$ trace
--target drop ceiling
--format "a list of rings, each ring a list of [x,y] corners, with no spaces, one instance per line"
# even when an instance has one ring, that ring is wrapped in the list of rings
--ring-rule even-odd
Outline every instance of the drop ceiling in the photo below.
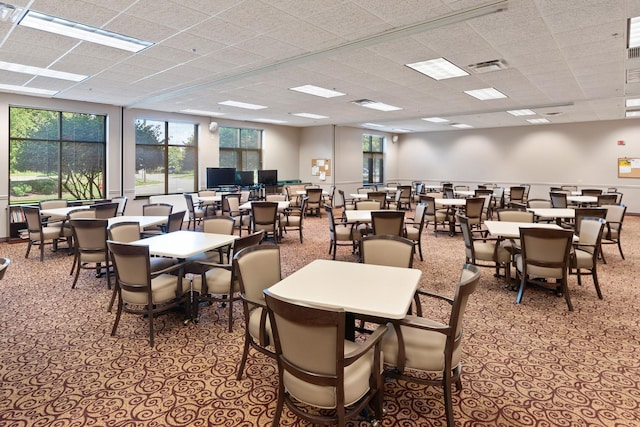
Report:
[[[545,118],[552,123],[571,123],[625,118],[625,99],[640,97],[640,83],[626,82],[628,74],[640,69],[640,59],[628,59],[626,35],[628,18],[640,15],[640,0],[505,0],[501,1],[447,0],[109,0],[7,0],[9,4],[152,42],[153,46],[135,53],[21,26],[16,22],[0,22],[0,60],[89,76],[77,82],[0,70],[0,83],[59,91],[52,98],[106,103],[126,107],[172,112],[199,110],[215,113],[222,118],[247,121],[276,120],[287,126],[302,127],[331,124],[368,127],[372,123],[391,133],[453,130],[451,123],[462,123],[477,128],[532,125],[526,119]],[[404,65],[441,57],[468,71],[470,75],[436,81]],[[323,98],[289,90],[301,85],[313,85],[342,92],[344,97]],[[463,91],[490,87],[497,89],[508,97],[481,102]],[[384,112],[364,108],[351,101],[367,99],[402,108],[396,111]],[[267,106],[260,110],[247,110],[218,104],[229,100]],[[467,19],[468,13],[496,6],[507,10]],[[502,66],[476,73],[472,65],[497,60]],[[535,116],[512,116],[506,110],[531,109]],[[450,122],[434,124],[421,119],[440,116]],[[294,113],[307,113],[328,117],[324,119],[299,117]]]

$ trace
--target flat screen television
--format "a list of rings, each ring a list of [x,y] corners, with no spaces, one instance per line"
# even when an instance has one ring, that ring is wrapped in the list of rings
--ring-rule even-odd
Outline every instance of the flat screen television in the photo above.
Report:
[[[267,186],[277,186],[278,179],[277,174],[277,170],[258,170],[258,183]]]
[[[235,185],[236,179],[236,168],[207,168],[207,173],[206,177],[207,181],[207,188],[213,188],[223,186],[231,186]]]
[[[254,185],[254,171],[236,171],[236,185],[246,187]]]

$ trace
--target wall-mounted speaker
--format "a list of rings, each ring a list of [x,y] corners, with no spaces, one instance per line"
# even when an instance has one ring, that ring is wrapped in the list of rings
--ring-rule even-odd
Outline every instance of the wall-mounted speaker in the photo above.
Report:
[[[218,127],[218,123],[216,122],[211,122],[209,126],[209,131],[213,133],[217,131]]]

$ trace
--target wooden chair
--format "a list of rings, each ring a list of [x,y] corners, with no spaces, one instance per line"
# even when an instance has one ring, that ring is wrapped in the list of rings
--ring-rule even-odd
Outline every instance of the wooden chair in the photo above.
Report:
[[[465,215],[468,221],[469,227],[477,229],[481,229],[483,220],[483,215],[486,199],[481,197],[471,197],[466,199],[465,210]]]
[[[459,391],[462,387],[461,378],[462,365],[461,360],[462,356],[461,345],[463,334],[463,320],[468,300],[478,285],[480,273],[476,266],[464,265],[453,299],[423,290],[416,291],[421,298],[444,301],[452,306],[447,324],[417,316],[409,315],[399,322],[389,323],[382,344],[385,370],[384,376],[420,384],[439,386],[443,388],[445,416],[448,427],[455,427],[452,398],[452,391],[454,383]]]
[[[520,228],[521,253],[515,256],[516,270],[521,283],[515,303],[521,303],[525,289],[529,284],[564,295],[569,311],[573,311],[573,306],[570,298],[567,280],[570,253],[574,231],[568,230],[533,228]],[[555,279],[553,282],[547,279]]]
[[[83,218],[81,219],[71,219],[70,224],[73,231],[74,251],[74,258],[72,272],[75,270],[75,275],[71,289],[75,288],[79,275],[80,269],[94,269],[97,277],[104,267],[108,288],[111,289],[110,274],[110,269],[111,263],[107,246],[107,233],[108,219],[91,219]]]
[[[233,319],[233,302],[240,300],[240,287],[237,278],[237,273],[232,262],[224,263],[217,263],[209,261],[189,259],[190,265],[188,271],[193,272],[197,269],[200,273],[193,276],[191,289],[194,294],[193,298],[192,313],[194,319],[198,319],[199,305],[200,302],[218,302],[227,307],[228,325],[228,331],[232,333]],[[259,245],[265,235],[263,231],[241,237],[234,241],[233,248],[233,252],[237,253],[243,249],[249,247]]]
[[[166,203],[154,203],[150,204],[146,204],[142,206],[142,212],[143,216],[163,216],[168,217],[172,213],[173,205]],[[163,224],[145,227],[144,232],[153,232],[157,233],[162,232],[163,226],[166,227],[166,223]]]
[[[617,245],[620,254],[623,260],[625,259],[621,245],[621,239],[622,227],[626,211],[626,206],[622,204],[620,205],[613,205],[603,206],[607,208],[606,225],[602,239],[602,244],[613,244]],[[602,259],[606,264],[606,260],[602,252]]]
[[[370,404],[376,418],[380,420],[383,415],[384,384],[380,369],[382,361],[380,346],[386,327],[382,325],[362,343],[345,340],[345,313],[343,309],[318,308],[282,299],[266,290],[265,297],[275,345],[275,353],[278,366],[278,397],[272,426],[277,427],[285,404],[299,417],[312,424],[345,426],[346,421],[358,417]],[[327,410],[320,412],[311,408]]]
[[[313,214],[319,217],[321,216],[322,200],[322,188],[306,188],[307,195],[306,210],[306,214]]]
[[[249,247],[235,253],[233,263],[237,271],[245,321],[244,345],[242,357],[236,376],[237,380],[241,379],[250,349],[253,349],[275,359],[275,350],[273,346],[273,338],[270,323],[268,319],[264,291],[282,279],[281,268],[280,251],[278,245],[261,245]]]
[[[368,200],[371,201],[376,201],[378,202],[380,207],[377,209],[385,209],[387,206],[387,192],[372,191],[368,193]]]
[[[388,235],[381,235],[367,236],[362,238],[361,246],[362,254],[362,262],[366,264],[371,264],[409,268],[413,268],[414,246],[414,242],[402,236]]]
[[[107,203],[100,203],[91,205],[91,209],[95,210],[95,218],[104,219],[112,218],[116,217],[119,207],[120,206],[118,202],[111,202]]]
[[[186,313],[190,310],[188,290],[182,288],[182,274],[174,274],[183,266],[182,262],[175,264],[168,268],[154,272],[150,268],[149,246],[136,245],[107,241],[107,243],[116,274],[116,297],[118,301],[116,316],[110,336],[115,336],[122,312],[138,315],[142,315],[147,318],[149,330],[149,346],[154,347],[154,317],[180,305],[184,305]]]
[[[603,299],[602,293],[599,284],[597,272],[597,264],[601,243],[602,236],[606,221],[604,218],[590,217],[584,217],[581,221],[579,236],[579,241],[573,244],[573,250],[571,253],[571,274],[577,274],[578,284],[582,285],[581,276],[587,274],[591,275],[599,299]]]
[[[40,209],[37,207],[23,206],[22,209],[24,214],[28,232],[28,244],[25,258],[28,258],[31,249],[34,244],[40,248],[40,261],[43,261],[44,255],[44,245],[51,244],[56,250],[58,242],[61,238],[61,228],[59,225],[58,227],[43,225],[40,214]]]
[[[559,192],[555,191],[556,192],[550,192],[550,199],[552,203],[552,207],[555,208],[567,208],[568,206],[567,197],[567,193],[563,192]]]
[[[510,186],[509,199],[509,206],[516,203],[520,204],[524,204],[526,205],[525,197],[525,193],[526,189],[524,186],[512,186],[511,188]]]
[[[118,203],[118,207],[116,215],[118,216],[122,216],[124,215],[128,199],[127,196],[119,196],[112,198],[112,202],[116,202]]]
[[[510,277],[511,254],[510,250],[503,246],[498,238],[488,237],[484,235],[480,236],[474,236],[470,225],[469,220],[466,216],[458,215],[457,219],[461,227],[462,231],[465,248],[465,263],[481,267],[490,267],[495,268],[495,274],[499,276],[500,268],[504,268],[505,272],[504,276],[508,281]]]
[[[423,262],[423,257],[421,243],[422,232],[424,228],[427,209],[427,205],[423,203],[416,204],[415,215],[412,217],[405,218],[404,236],[413,242],[417,245],[420,258]]]
[[[207,216],[207,209],[202,207],[198,204],[194,203],[192,194],[187,193],[183,193],[185,198],[188,212],[189,212],[187,229],[191,229],[191,224],[193,224],[193,231],[196,227],[201,222],[203,218]]]
[[[253,202],[251,205],[251,228],[252,232],[265,231],[265,238],[271,237],[275,243],[280,241],[281,232],[278,215],[278,202]]]
[[[337,246],[350,246],[352,249],[352,253],[355,253],[361,239],[361,233],[352,225],[342,221],[342,219],[338,221],[335,218],[333,209],[331,206],[325,205],[325,211],[327,212],[329,223],[330,238],[329,249],[329,254],[332,254],[335,261],[336,257]]]
[[[303,230],[304,214],[306,207],[307,197],[303,197],[299,207],[290,207],[286,209],[280,219],[280,223],[282,231],[286,233],[288,231],[298,231],[299,233],[300,243],[303,243]]]

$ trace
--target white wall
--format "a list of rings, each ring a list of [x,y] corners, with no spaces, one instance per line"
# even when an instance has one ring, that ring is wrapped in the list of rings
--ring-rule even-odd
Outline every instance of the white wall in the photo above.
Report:
[[[617,161],[619,157],[640,157],[640,120],[619,120],[588,123],[566,124],[423,133],[400,136],[398,158],[402,180],[421,180],[437,182],[445,180],[474,186],[488,181],[506,185],[528,183],[532,185],[530,197],[548,198],[549,187],[559,184],[575,184],[583,188],[598,188],[617,187],[624,195],[623,201],[628,207],[629,212],[640,213],[640,179],[617,177]],[[619,146],[617,140],[624,140],[627,145]]]

